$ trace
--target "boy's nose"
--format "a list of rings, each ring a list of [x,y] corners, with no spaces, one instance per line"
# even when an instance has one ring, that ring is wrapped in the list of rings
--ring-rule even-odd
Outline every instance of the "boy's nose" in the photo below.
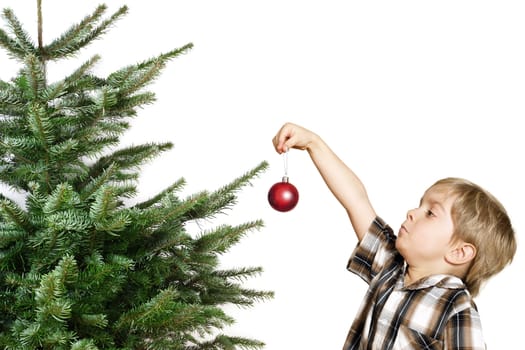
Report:
[[[414,213],[415,209],[410,209],[412,210],[408,210],[407,213],[406,218],[411,221],[412,220],[414,219]]]

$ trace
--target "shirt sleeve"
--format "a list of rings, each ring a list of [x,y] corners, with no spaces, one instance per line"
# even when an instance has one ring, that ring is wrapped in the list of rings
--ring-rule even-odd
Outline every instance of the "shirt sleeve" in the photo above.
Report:
[[[444,349],[451,350],[459,350],[463,349],[478,350],[486,350],[486,345],[483,337],[481,323],[479,315],[474,308],[468,308],[455,314],[448,320],[444,330]]]
[[[391,228],[380,218],[376,217],[370,226],[367,232],[354,250],[347,264],[347,269],[359,276],[368,283],[381,271],[396,254],[395,241],[396,238]]]

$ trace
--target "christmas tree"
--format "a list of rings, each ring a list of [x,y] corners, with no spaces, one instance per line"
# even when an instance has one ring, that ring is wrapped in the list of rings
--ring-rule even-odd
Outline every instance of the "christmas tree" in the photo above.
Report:
[[[11,191],[0,194],[0,349],[250,349],[264,347],[262,341],[223,334],[225,327],[236,321],[225,312],[224,305],[249,306],[272,297],[272,292],[246,288],[243,283],[261,272],[261,267],[220,268],[220,258],[251,231],[260,229],[264,223],[260,220],[236,225],[222,224],[191,234],[187,229],[189,223],[212,219],[237,203],[237,193],[268,167],[264,161],[223,187],[180,198],[185,179],[178,179],[158,194],[144,201],[135,201],[141,166],[173,146],[170,142],[121,147],[119,138],[130,126],[130,119],[136,116],[138,107],[154,102],[156,96],[145,88],[161,74],[167,62],[190,50],[190,44],[125,67],[104,77],[95,76],[93,70],[100,57],[96,54],[58,82],[48,82],[47,63],[76,57],[81,49],[100,37],[129,11],[126,5],[107,17],[107,6],[99,5],[94,11],[48,44],[43,43],[41,0],[36,0],[38,40],[34,42],[11,9],[3,9],[3,16],[7,30],[0,29],[0,46],[22,67],[9,82],[0,80],[0,181]]]

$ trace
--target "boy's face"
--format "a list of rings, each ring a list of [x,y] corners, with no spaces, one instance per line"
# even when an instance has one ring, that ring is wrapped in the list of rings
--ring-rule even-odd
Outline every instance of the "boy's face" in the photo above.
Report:
[[[406,219],[400,228],[396,242],[396,247],[411,267],[416,267],[429,273],[440,273],[445,263],[445,256],[452,246],[451,238],[452,238],[454,227],[451,215],[451,210],[455,197],[448,195],[446,189],[430,187],[425,193],[420,203],[419,207],[408,211]]]

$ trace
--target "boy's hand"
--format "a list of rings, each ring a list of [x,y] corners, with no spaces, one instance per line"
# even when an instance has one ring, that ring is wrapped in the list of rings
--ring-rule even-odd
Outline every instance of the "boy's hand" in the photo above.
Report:
[[[308,148],[316,137],[316,134],[307,129],[292,123],[285,123],[281,128],[272,140],[276,151],[280,154],[283,153],[292,148],[304,150]]]

